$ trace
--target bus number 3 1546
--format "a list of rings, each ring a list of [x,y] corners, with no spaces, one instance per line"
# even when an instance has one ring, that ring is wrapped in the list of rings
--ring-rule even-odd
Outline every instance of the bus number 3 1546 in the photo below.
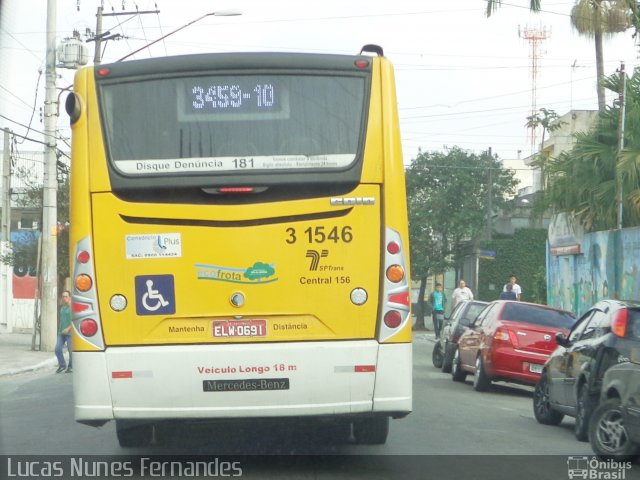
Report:
[[[352,227],[348,226],[345,226],[340,229],[338,226],[335,226],[328,231],[328,227],[320,226],[309,227],[303,231],[303,236],[309,244],[318,243],[324,243],[330,241],[334,243],[344,242],[345,243],[350,243],[353,239]],[[285,232],[289,235],[285,242],[292,245],[298,241],[297,232],[295,228],[287,228]]]

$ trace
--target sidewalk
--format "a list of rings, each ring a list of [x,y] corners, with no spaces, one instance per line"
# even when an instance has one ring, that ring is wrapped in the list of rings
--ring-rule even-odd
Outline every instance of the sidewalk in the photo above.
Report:
[[[14,333],[0,332],[0,377],[10,375],[43,369],[55,369],[57,362],[54,352],[31,351],[32,333]]]

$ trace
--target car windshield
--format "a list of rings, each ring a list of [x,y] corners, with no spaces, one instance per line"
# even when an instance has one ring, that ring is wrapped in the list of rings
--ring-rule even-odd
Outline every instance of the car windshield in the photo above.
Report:
[[[564,311],[545,308],[544,307],[513,302],[514,303],[506,303],[502,315],[503,320],[522,322],[544,326],[565,328],[570,329],[575,322],[575,318],[571,313]]]

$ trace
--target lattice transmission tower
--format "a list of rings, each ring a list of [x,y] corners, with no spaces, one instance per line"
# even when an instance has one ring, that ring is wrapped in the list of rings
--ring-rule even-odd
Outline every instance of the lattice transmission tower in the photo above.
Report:
[[[546,27],[534,28],[526,25],[524,29],[518,29],[520,37],[528,41],[530,48],[529,54],[530,62],[531,86],[531,116],[537,115],[537,79],[539,68],[539,61],[543,53],[540,49],[541,45],[550,35],[550,30]],[[537,128],[533,126],[529,128],[529,134],[532,150],[536,150]]]

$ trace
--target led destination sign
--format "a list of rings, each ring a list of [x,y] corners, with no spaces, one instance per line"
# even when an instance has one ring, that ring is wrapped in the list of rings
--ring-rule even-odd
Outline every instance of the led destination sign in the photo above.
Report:
[[[275,78],[250,77],[244,77],[193,78],[190,82],[184,82],[178,96],[179,108],[184,120],[233,120],[286,118],[288,114],[288,92],[285,86]]]

